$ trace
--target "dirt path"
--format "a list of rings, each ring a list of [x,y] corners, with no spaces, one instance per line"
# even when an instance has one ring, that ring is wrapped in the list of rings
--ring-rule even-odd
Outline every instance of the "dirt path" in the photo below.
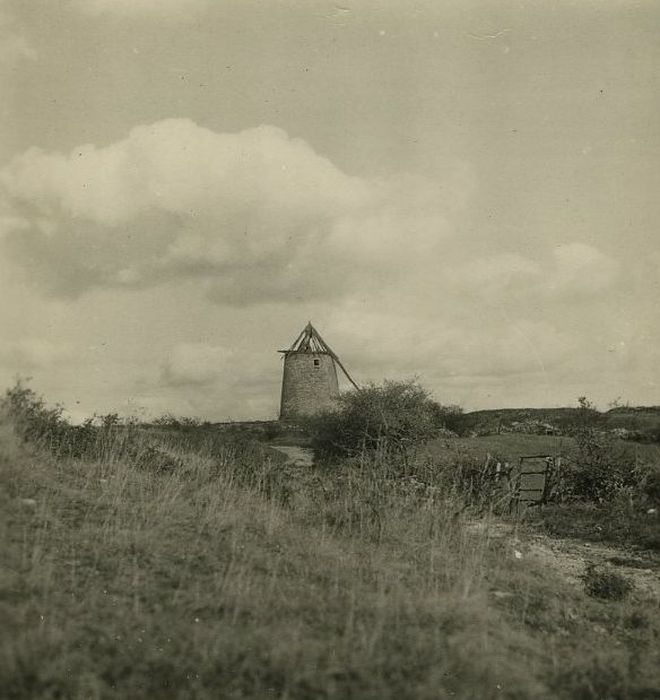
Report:
[[[271,445],[271,448],[284,454],[287,458],[285,464],[303,467],[311,467],[313,464],[313,452],[311,449],[297,446]]]
[[[487,532],[489,537],[506,540],[515,558],[530,558],[559,575],[569,584],[582,587],[581,577],[589,564],[615,569],[634,583],[635,591],[647,598],[651,598],[660,603],[660,557],[654,553],[599,543],[592,543],[579,540],[556,538],[497,521],[478,521],[469,526],[476,532]]]

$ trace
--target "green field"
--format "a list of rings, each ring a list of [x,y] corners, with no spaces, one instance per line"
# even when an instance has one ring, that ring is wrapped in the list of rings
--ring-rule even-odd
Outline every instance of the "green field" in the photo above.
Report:
[[[463,455],[485,460],[488,454],[494,457],[514,461],[523,456],[539,455],[560,456],[569,456],[575,451],[575,442],[572,437],[511,433],[506,434],[471,437],[444,438],[433,441],[422,451],[423,454],[439,460],[452,461],[458,456]],[[639,443],[628,441],[616,441],[618,448],[640,460],[660,462],[660,444]]]
[[[547,436],[510,433],[506,434],[472,437],[446,438],[435,440],[425,448],[425,453],[438,459],[453,461],[457,455],[465,455],[484,460],[488,455],[513,461],[522,456],[539,455],[562,455],[570,451],[574,446],[574,441],[567,437]]]

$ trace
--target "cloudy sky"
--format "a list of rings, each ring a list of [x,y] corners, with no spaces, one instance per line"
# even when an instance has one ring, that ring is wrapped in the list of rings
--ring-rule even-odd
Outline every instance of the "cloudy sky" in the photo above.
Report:
[[[212,419],[268,418],[277,415],[281,362],[276,350],[288,346],[310,318],[359,382],[418,376],[439,401],[473,408],[572,405],[584,393],[603,407],[617,398],[637,404],[660,404],[660,5],[654,0],[501,0],[341,0],[0,0],[0,384],[8,386],[16,375],[30,376],[35,390],[65,405],[76,420],[95,411],[157,415],[168,412]]]

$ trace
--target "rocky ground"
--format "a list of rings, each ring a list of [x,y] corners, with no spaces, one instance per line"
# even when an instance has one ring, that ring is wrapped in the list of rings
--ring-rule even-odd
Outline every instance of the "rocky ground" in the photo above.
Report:
[[[561,577],[568,584],[581,587],[583,576],[589,565],[614,569],[631,581],[637,594],[660,603],[660,557],[658,553],[636,548],[630,548],[548,536],[518,525],[494,520],[475,521],[471,526],[475,532],[486,531],[489,537],[503,540],[516,559],[530,558]]]

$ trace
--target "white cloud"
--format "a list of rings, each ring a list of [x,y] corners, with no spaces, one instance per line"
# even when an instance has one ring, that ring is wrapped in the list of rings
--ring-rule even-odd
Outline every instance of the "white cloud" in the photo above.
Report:
[[[597,294],[604,291],[616,280],[619,270],[618,262],[592,246],[579,242],[572,242],[556,246],[549,257],[537,261],[517,253],[505,253],[475,259],[448,270],[446,280],[451,289],[458,292],[468,292],[494,303],[523,295],[547,301],[553,299],[561,300],[571,296]]]
[[[231,374],[232,370],[231,360],[234,352],[227,348],[199,343],[180,343],[173,348],[168,358],[162,366],[160,379],[162,383],[171,386],[209,385]]]
[[[204,280],[212,299],[236,304],[315,297],[339,297],[359,285],[361,290],[408,273],[439,259],[442,241],[452,232],[452,221],[472,183],[460,167],[443,182],[402,175],[381,181],[348,176],[304,142],[268,125],[232,134],[217,134],[186,119],[172,119],[134,128],[127,138],[105,147],[79,146],[66,155],[31,149],[15,158],[0,174],[0,185],[10,206],[6,221],[22,222],[4,236],[11,255],[30,268],[32,276],[60,295],[76,296],[93,287],[144,287],[178,277]]]
[[[155,375],[146,378],[135,399],[138,404],[150,415],[157,415],[176,405],[182,414],[210,416],[216,419],[247,419],[256,417],[275,418],[279,393],[277,366],[272,352],[250,351],[238,346],[229,347],[205,342],[182,342],[174,345],[160,364]]]
[[[23,371],[37,369],[53,369],[59,367],[71,358],[71,348],[67,343],[50,341],[42,338],[27,337],[19,340],[3,341],[0,345],[0,366],[8,370]]]
[[[196,326],[180,316],[182,331],[164,336],[141,385],[130,395],[149,412],[170,409],[214,418],[276,415],[279,377],[270,351],[251,352],[245,340],[226,330],[214,336],[199,313],[201,290],[233,317],[234,329],[242,328],[244,313],[234,307],[250,305],[250,323],[276,312],[282,320],[300,314],[300,322],[325,316],[328,338],[358,381],[419,375],[441,400],[480,404],[480,388],[509,382],[553,395],[552,377],[581,357],[592,357],[591,335],[566,317],[566,303],[597,304],[618,277],[618,263],[593,246],[574,241],[524,254],[510,250],[470,258],[477,244],[492,247],[494,242],[466,238],[463,212],[475,185],[468,168],[450,166],[441,180],[399,173],[382,179],[349,176],[301,140],[269,125],[221,135],[182,118],[134,128],[126,138],[106,146],[81,145],[66,155],[31,149],[13,159],[0,173],[0,244],[30,279],[62,297],[78,297],[97,287],[99,293],[59,307],[92,308],[106,288],[114,294],[110,310],[122,307],[130,317],[134,300],[160,296],[176,306],[176,295],[186,289],[186,304],[195,304]],[[116,289],[142,293],[116,295]]]
[[[499,294],[504,291],[536,283],[542,274],[542,269],[539,264],[517,253],[503,253],[484,258],[478,258],[448,271],[448,281],[455,289],[469,289],[479,294],[489,297]]]
[[[506,317],[487,312],[468,314],[461,308],[459,320],[445,309],[421,318],[412,314],[404,316],[399,309],[384,310],[380,312],[362,313],[353,306],[339,311],[334,319],[332,337],[337,339],[338,347],[352,348],[354,355],[351,365],[356,362],[366,368],[366,378],[378,381],[394,371],[399,377],[421,376],[433,384],[441,384],[451,377],[502,377],[527,374],[543,374],[567,359],[575,350],[575,340],[548,321]]]
[[[564,294],[601,292],[611,285],[618,273],[620,267],[616,261],[590,245],[578,242],[558,246],[554,251],[555,269],[553,274],[547,283],[547,287],[550,292],[556,291]]]

